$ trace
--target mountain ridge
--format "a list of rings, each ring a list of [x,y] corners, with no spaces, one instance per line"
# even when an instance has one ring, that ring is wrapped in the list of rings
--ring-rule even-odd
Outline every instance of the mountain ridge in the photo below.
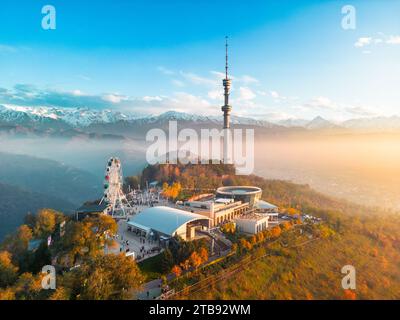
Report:
[[[161,114],[144,116],[131,113],[125,113],[108,109],[100,110],[96,110],[88,108],[67,108],[45,107],[20,107],[5,105],[0,105],[0,126],[15,125],[23,127],[47,130],[51,129],[68,130],[83,130],[97,125],[112,124],[131,124],[141,126],[160,124],[175,120],[182,122],[205,123],[218,125],[222,123],[222,116],[217,116],[213,115],[207,116],[169,110]],[[335,129],[374,130],[395,130],[400,129],[400,116],[377,117],[367,118],[356,118],[339,122],[327,120],[319,115],[311,120],[291,118],[275,121],[232,115],[231,120],[232,124],[237,125],[246,125],[265,128],[304,128],[308,130]]]

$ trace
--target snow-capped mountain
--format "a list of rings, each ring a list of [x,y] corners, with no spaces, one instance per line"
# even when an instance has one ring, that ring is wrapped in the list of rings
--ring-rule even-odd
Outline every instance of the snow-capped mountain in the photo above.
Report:
[[[277,123],[285,127],[306,127],[306,125],[311,121],[303,119],[299,119],[289,118],[290,119],[286,119],[278,121]]]
[[[0,121],[3,122],[23,125],[29,122],[62,122],[73,127],[85,127],[95,123],[111,123],[123,120],[131,120],[137,117],[127,115],[119,112],[108,110],[93,110],[86,108],[69,108],[43,107],[26,107],[6,105],[0,105]]]
[[[153,115],[141,116],[117,111],[105,110],[94,110],[86,108],[68,108],[42,107],[27,107],[4,105],[0,105],[0,122],[23,125],[29,122],[35,123],[52,122],[60,122],[75,128],[83,128],[95,124],[103,124],[116,123],[120,121],[134,122],[138,124],[153,124],[166,122],[174,120],[200,123],[205,122],[218,124],[222,122],[222,116],[204,116],[174,111],[168,111],[159,115]],[[242,117],[233,116],[231,120],[233,124],[249,125],[267,127],[277,126],[265,121]]]
[[[304,126],[308,129],[314,130],[323,129],[330,129],[339,127],[335,124],[325,119],[320,116],[318,116],[316,117]]]
[[[165,124],[173,120],[200,125],[205,122],[208,125],[215,125],[219,126],[223,120],[222,115],[210,116],[205,116],[175,111],[168,111],[159,115],[141,115],[110,110],[97,110],[86,108],[31,107],[7,105],[0,105],[0,124],[42,129],[83,129],[88,128],[88,130],[94,126],[113,125],[116,129],[112,133],[117,133],[119,127],[125,124],[130,128],[135,127],[161,125]],[[338,129],[365,130],[387,130],[400,129],[400,116],[367,118],[363,118],[348,120],[341,123],[332,122],[319,116],[311,120],[299,119],[288,119],[279,121],[275,123],[264,120],[259,120],[251,118],[232,115],[231,119],[232,125],[244,125],[269,129],[280,128],[303,128],[309,130]]]

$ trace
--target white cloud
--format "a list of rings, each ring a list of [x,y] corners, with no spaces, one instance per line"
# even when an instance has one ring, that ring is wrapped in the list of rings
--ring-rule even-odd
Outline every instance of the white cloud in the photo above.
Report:
[[[110,102],[114,104],[117,104],[128,98],[126,97],[121,95],[115,94],[108,94],[106,95],[105,95],[101,98],[105,101]]]
[[[361,116],[377,116],[379,113],[375,111],[370,108],[365,107],[361,106],[348,106],[344,108],[345,111],[354,115]]]
[[[330,98],[320,96],[321,97],[316,97],[312,99],[312,100],[305,104],[305,107],[312,108],[326,109],[337,110],[339,106],[329,99]]]
[[[243,82],[245,84],[256,83],[260,82],[257,79],[248,75],[244,75],[236,80],[240,81],[238,82]]]
[[[170,82],[172,82],[172,84],[178,87],[184,87],[185,85],[183,81],[175,79],[174,79]]]
[[[205,77],[200,76],[194,73],[180,71],[180,75],[187,80],[197,85],[204,85],[213,86],[218,85],[218,81],[217,80],[213,78],[213,79]]]
[[[210,73],[214,75],[218,80],[221,80],[225,78],[225,73],[217,71],[210,71]],[[234,79],[234,77],[230,76],[231,79]]]
[[[360,48],[367,46],[377,45],[381,45],[385,44],[390,45],[399,45],[400,43],[400,35],[392,35],[388,36],[382,33],[378,33],[380,37],[362,37],[357,40],[354,45],[355,47]],[[362,52],[365,53],[365,50]]]
[[[83,80],[87,81],[91,81],[92,79],[88,76],[80,74],[78,75],[77,76],[77,77]]]
[[[362,37],[357,40],[357,42],[353,45],[356,47],[360,48],[365,46],[370,45],[373,39],[370,37]]]
[[[250,88],[246,87],[240,87],[239,90],[239,100],[251,100],[255,98],[256,96],[256,95]]]
[[[162,98],[158,96],[145,96],[141,99],[146,102],[158,101],[162,101]]]
[[[0,53],[13,53],[17,51],[17,48],[9,45],[6,45],[0,44]]]
[[[84,96],[85,95],[82,91],[77,89],[78,90],[73,90],[72,93],[74,96]]]
[[[158,66],[157,69],[157,70],[166,75],[174,75],[175,73],[175,72],[169,69],[162,66]]]
[[[222,90],[212,90],[207,93],[208,98],[209,98],[213,100],[223,100],[223,94]]]
[[[389,36],[389,37],[386,41],[387,44],[392,44],[396,45],[400,44],[400,36]]]
[[[280,97],[279,93],[275,91],[271,91],[270,93],[271,97],[275,98],[276,99],[280,98]]]
[[[292,108],[303,112],[311,110],[329,110],[338,112],[343,113],[343,112],[348,113],[352,115],[363,116],[375,116],[379,114],[379,112],[373,108],[359,105],[343,104],[334,102],[330,99],[326,97],[316,97],[309,102],[305,104],[298,106]]]

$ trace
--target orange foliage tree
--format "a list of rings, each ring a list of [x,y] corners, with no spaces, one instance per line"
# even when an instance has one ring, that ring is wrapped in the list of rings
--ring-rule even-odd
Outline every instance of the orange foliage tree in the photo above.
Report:
[[[199,254],[199,255],[202,261],[202,263],[207,262],[209,257],[208,254],[208,252],[206,248],[202,247],[201,249],[200,247]]]
[[[190,264],[196,269],[201,265],[202,261],[202,260],[199,254],[195,251],[190,255]]]
[[[182,274],[182,270],[178,265],[174,265],[176,266],[173,266],[172,270],[171,270],[173,274],[177,277],[178,277]]]
[[[354,291],[347,289],[345,290],[344,291],[344,296],[346,300],[356,300],[356,293]]]
[[[280,236],[282,230],[281,229],[279,226],[277,226],[273,227],[270,231],[270,234],[272,238],[276,238]]]
[[[170,186],[166,183],[163,184],[163,195],[168,198],[170,198],[174,200],[178,197],[182,189],[182,187],[180,183],[179,182],[175,182]]]

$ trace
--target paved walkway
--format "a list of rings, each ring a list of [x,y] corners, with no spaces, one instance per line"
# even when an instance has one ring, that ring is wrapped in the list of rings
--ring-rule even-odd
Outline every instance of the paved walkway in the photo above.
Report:
[[[156,279],[154,280],[149,282],[144,285],[143,291],[138,294],[137,298],[141,300],[152,300],[160,296],[161,294],[161,288],[162,280],[160,279]]]
[[[151,253],[152,248],[159,248],[159,244],[158,241],[151,241],[140,236],[135,233],[128,230],[127,221],[121,219],[118,223],[118,233],[116,239],[115,239],[118,245],[108,249],[110,253],[127,252],[134,252],[136,261],[139,261],[152,257],[160,253],[157,251]]]

